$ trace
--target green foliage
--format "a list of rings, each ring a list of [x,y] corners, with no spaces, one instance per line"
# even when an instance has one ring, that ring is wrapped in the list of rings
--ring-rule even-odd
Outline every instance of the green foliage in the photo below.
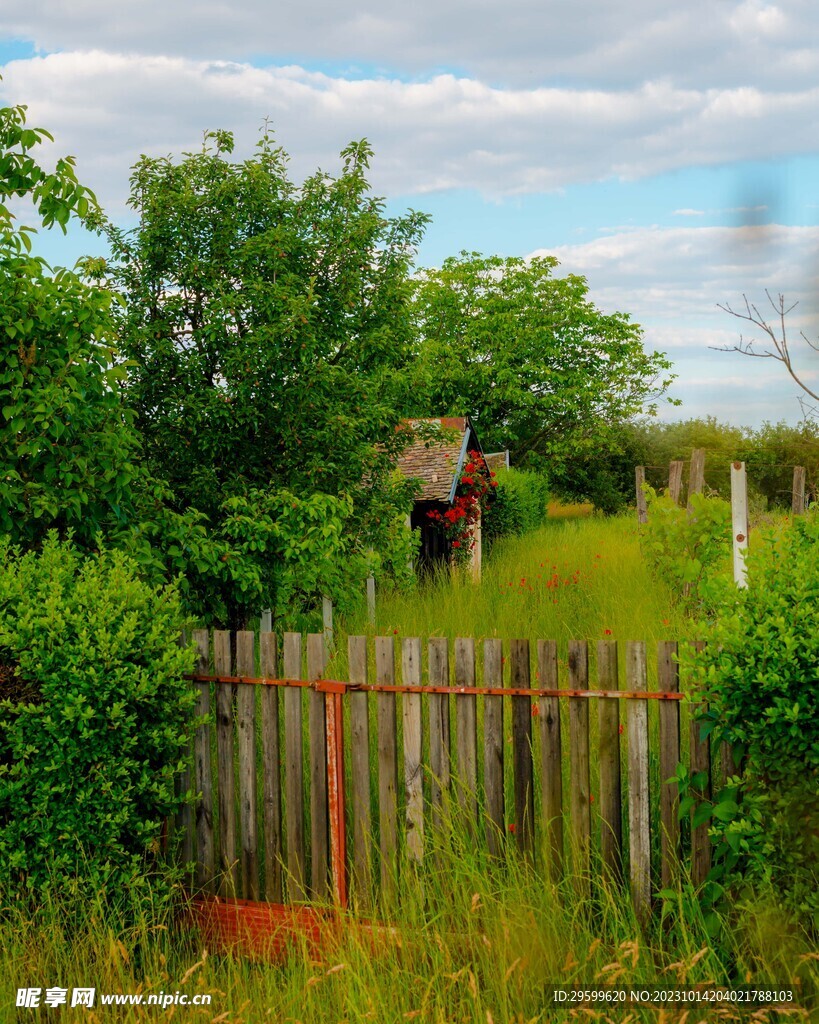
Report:
[[[737,588],[725,580],[715,586],[715,616],[703,627],[708,646],[700,654],[688,654],[688,667],[697,696],[710,704],[701,726],[703,734],[731,744],[741,773],[711,811],[712,834],[718,844],[718,882],[744,880],[773,887],[783,905],[819,932],[819,694],[816,683],[819,642],[815,626],[819,605],[819,518],[813,513],[771,537],[748,555],[747,588]]]
[[[0,375],[0,532],[25,546],[40,545],[48,529],[73,530],[78,543],[94,547],[97,531],[125,523],[130,513],[130,486],[136,472],[137,439],[119,396],[118,383],[125,371],[115,367],[111,338],[112,294],[85,281],[77,274],[60,268],[53,274],[43,260],[30,254],[32,228],[17,225],[7,202],[13,198],[30,200],[36,217],[47,227],[57,223],[64,229],[71,217],[85,218],[96,206],[93,195],[76,181],[71,158],[58,160],[53,174],[45,172],[31,151],[50,135],[41,129],[27,129],[24,107],[0,108],[0,307],[3,311],[3,340]]]
[[[4,540],[0,544],[0,885],[9,893],[115,892],[122,886],[138,888],[164,881],[156,856],[163,819],[180,805],[174,793],[174,773],[181,769],[194,695],[181,674],[192,670],[193,654],[176,643],[182,623],[179,599],[173,587],[155,591],[139,579],[136,567],[124,554],[103,552],[98,558],[84,558],[74,544],[58,541],[53,532],[46,539],[41,552],[21,554]]]
[[[668,494],[659,495],[650,487],[645,487],[649,519],[643,531],[643,550],[654,572],[668,584],[690,611],[704,612],[712,607],[712,593],[715,582],[729,568],[732,554],[730,505],[721,499],[698,494],[691,495],[690,511],[676,504]]]
[[[643,437],[636,431],[630,422],[610,425],[605,446],[549,466],[549,476],[552,489],[561,499],[571,502],[591,502],[596,509],[608,515],[614,514],[634,503],[635,467],[646,464],[648,447]]]
[[[496,475],[495,496],[485,515],[482,525],[483,536],[489,546],[501,536],[518,535],[537,529],[547,518],[547,507],[550,495],[548,478],[539,472],[509,468],[499,470]]]
[[[819,483],[819,422],[805,421],[795,426],[765,423],[758,429],[742,428],[720,422],[714,417],[665,423],[643,420],[627,425],[624,429],[633,439],[635,454],[634,465],[647,465],[647,480],[659,488],[667,482],[669,463],[673,460],[689,460],[693,449],[704,448],[706,455],[705,476],[708,489],[728,499],[730,492],[730,463],[735,460],[744,461],[747,467],[749,500],[757,508],[789,508],[791,504],[793,467],[800,465],[806,468],[807,494],[815,500]]]
[[[193,517],[196,535],[211,541],[211,553],[200,559],[191,587],[209,619],[239,626],[266,604],[283,609],[298,590],[306,600],[329,592],[341,600],[354,575],[395,565],[397,520],[409,506],[409,490],[390,478],[395,457],[408,434],[396,431],[407,387],[406,364],[410,354],[409,266],[426,219],[420,214],[386,219],[383,202],[371,195],[365,175],[372,152],[364,141],[345,148],[338,178],[318,171],[298,187],[287,177],[287,156],[265,132],[252,159],[231,163],[232,136],[210,132],[203,150],[175,163],[169,158],[144,158],[134,167],[130,203],[140,222],[130,233],[107,226],[114,259],[111,275],[128,302],[116,319],[124,352],[134,362],[124,389],[144,441],[148,471],[170,485],[172,513]],[[340,554],[347,560],[342,569],[333,561]],[[380,552],[374,563],[365,553]]]
[[[515,465],[549,469],[552,462],[563,463],[606,446],[616,424],[655,402],[670,384],[670,363],[662,353],[648,354],[643,349],[641,329],[623,313],[604,314],[589,301],[587,280],[579,276],[553,277],[558,261],[551,257],[535,259],[488,257],[463,252],[460,257],[447,259],[440,269],[425,271],[417,283],[414,311],[420,337],[412,412],[417,415],[468,414],[476,421],[484,445],[491,449],[509,448]]]

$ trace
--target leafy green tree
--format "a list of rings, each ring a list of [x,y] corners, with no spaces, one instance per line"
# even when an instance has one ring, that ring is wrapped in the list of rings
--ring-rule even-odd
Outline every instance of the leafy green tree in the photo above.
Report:
[[[334,178],[320,170],[298,186],[288,178],[286,155],[265,131],[252,158],[233,162],[231,133],[208,133],[202,150],[178,161],[143,157],[133,170],[130,204],[139,215],[139,225],[130,232],[107,226],[113,254],[110,278],[126,297],[116,322],[123,352],[132,365],[123,389],[144,441],[148,470],[169,485],[168,506],[181,536],[172,557],[193,558],[201,607],[236,627],[267,604],[279,609],[297,592],[292,573],[301,576],[301,602],[324,592],[343,602],[354,580],[373,568],[366,551],[379,552],[381,562],[405,563],[409,537],[395,529],[407,501],[406,487],[391,477],[395,456],[406,436],[396,430],[407,387],[406,365],[411,352],[410,265],[426,219],[417,213],[386,219],[381,199],[371,196],[366,177],[371,151],[363,140],[344,149],[342,172]],[[288,580],[282,574],[282,559],[289,563]]]
[[[611,444],[622,421],[647,408],[652,409],[671,382],[669,360],[661,353],[645,353],[641,329],[622,313],[604,314],[589,300],[586,279],[572,274],[560,279],[552,274],[558,263],[554,257],[532,259],[489,257],[463,252],[460,257],[447,259],[440,269],[426,271],[418,282],[414,310],[420,336],[414,412],[434,410],[436,414],[469,414],[476,420],[484,448],[510,448],[513,463],[535,467],[578,457]]]
[[[39,546],[48,530],[73,531],[77,542],[93,547],[98,531],[125,524],[130,514],[130,494],[139,442],[115,384],[125,371],[114,364],[111,334],[112,294],[107,290],[87,282],[78,273],[63,269],[52,272],[43,259],[31,253],[31,227],[18,224],[10,207],[11,200],[29,200],[34,215],[45,228],[57,224],[64,230],[71,217],[86,218],[97,207],[93,194],[77,181],[71,157],[58,160],[53,172],[45,171],[35,156],[36,147],[51,136],[45,130],[26,127],[25,106],[0,108],[0,303],[3,337],[0,370],[0,532],[26,547]]]

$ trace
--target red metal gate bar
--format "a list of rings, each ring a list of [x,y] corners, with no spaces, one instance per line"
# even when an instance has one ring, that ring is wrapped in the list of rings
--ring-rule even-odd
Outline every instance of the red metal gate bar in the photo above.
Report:
[[[534,689],[486,687],[430,686],[393,685],[385,684],[352,684],[340,681],[326,680],[307,682],[302,680],[186,674],[183,678],[198,682],[214,682],[228,684],[252,684],[274,686],[298,686],[311,688],[319,692],[379,692],[433,694],[542,697],[574,697],[590,699],[605,698],[614,699],[683,701],[687,695],[677,692],[581,690],[563,689]],[[334,691],[333,687],[344,687],[343,691]]]

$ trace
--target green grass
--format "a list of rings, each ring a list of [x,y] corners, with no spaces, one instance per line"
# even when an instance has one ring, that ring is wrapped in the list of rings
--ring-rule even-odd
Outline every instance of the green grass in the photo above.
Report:
[[[447,848],[443,861],[419,879],[407,871],[401,885],[401,911],[385,914],[392,931],[373,937],[352,926],[316,953],[298,946],[285,964],[271,965],[206,950],[200,936],[160,910],[138,911],[135,921],[127,906],[63,908],[48,903],[33,916],[18,906],[0,919],[0,1021],[80,1018],[80,1011],[26,1011],[15,1017],[14,1001],[17,987],[94,986],[98,993],[210,993],[210,1007],[177,1009],[172,1019],[256,1024],[264,1021],[315,1024],[368,1021],[383,1022],[546,1022],[589,1019],[584,1013],[560,1008],[550,1001],[554,987],[665,987],[701,983],[796,987],[804,999],[819,992],[819,964],[808,941],[770,912],[754,908],[738,910],[720,949],[714,949],[693,905],[669,927],[658,926],[647,937],[640,934],[627,901],[615,893],[593,904],[576,898],[571,879],[560,892],[533,875],[519,862],[495,872],[465,845]],[[82,1019],[129,1021],[171,1019],[154,1007],[99,1009]],[[624,1008],[592,1020],[684,1022],[683,1011],[641,1008],[630,1017]],[[697,1012],[688,1022],[720,1018]],[[755,1021],[782,1019],[762,1014]]]
[[[455,636],[556,639],[564,651],[568,639],[644,640],[652,647],[658,640],[685,638],[690,628],[667,587],[652,577],[642,557],[636,518],[633,514],[606,519],[597,516],[555,517],[534,533],[499,541],[485,565],[480,583],[476,583],[465,573],[441,572],[408,595],[381,591],[377,594],[375,627],[368,622],[365,608],[335,624],[340,649],[346,634],[368,634],[410,636]]]
[[[327,1024],[358,1021],[487,1024],[584,1020],[680,1023],[724,1019],[714,1010],[634,1008],[588,1013],[555,1006],[549,998],[554,987],[617,985],[629,988],[701,983],[787,987],[814,999],[819,991],[819,955],[814,944],[773,909],[774,899],[763,897],[733,907],[716,941],[706,930],[695,898],[685,899],[663,920],[658,916],[646,934],[641,934],[624,891],[595,887],[593,899],[578,898],[578,880],[569,877],[558,888],[513,855],[503,869],[490,863],[480,845],[466,842],[457,831],[441,839],[427,835],[425,865],[420,874],[403,869],[399,886],[400,906],[380,906],[375,914],[393,929],[376,940],[352,925],[317,954],[299,947],[284,965],[271,965],[208,951],[198,933],[160,907],[99,906],[67,908],[45,903],[35,914],[18,905],[0,913],[0,1024],[25,1019],[80,1020],[81,1010],[16,1011],[14,1004],[17,987],[94,986],[98,992],[210,993],[211,1006],[160,1011],[155,1008],[98,1009],[84,1019],[103,1021],[182,1020]],[[651,654],[658,639],[684,639],[690,628],[662,583],[652,579],[642,560],[635,518],[555,517],[537,533],[499,543],[478,586],[466,579],[438,578],[411,595],[379,594],[376,628],[367,624],[365,611],[336,623],[337,657],[334,670],[344,679],[346,634],[557,639],[564,673],[568,639],[644,639]],[[757,1009],[757,1021],[786,1019]]]

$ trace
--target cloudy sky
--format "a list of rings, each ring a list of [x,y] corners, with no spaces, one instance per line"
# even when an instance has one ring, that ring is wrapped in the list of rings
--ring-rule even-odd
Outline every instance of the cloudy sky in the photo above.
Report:
[[[819,337],[819,6],[809,0],[691,0],[683,5],[644,0],[509,0],[502,6],[488,0],[304,2],[149,0],[128,4],[81,0],[0,0],[0,99],[29,105],[29,122],[54,132],[59,152],[75,154],[81,179],[94,188],[108,213],[127,224],[128,169],[141,153],[161,155],[199,148],[204,129],[227,128],[236,134],[238,152],[250,153],[265,117],[290,155],[293,176],[338,168],[338,152],[348,141],[367,136],[375,150],[372,185],[396,214],[410,207],[433,215],[418,262],[430,266],[463,249],[506,255],[556,254],[564,271],[583,274],[599,307],[627,312],[644,327],[646,346],[669,352],[680,376],[673,392],[684,404],[663,417],[711,415],[739,424],[799,419],[798,392],[777,363],[712,350],[738,341],[742,325],[716,307],[719,302],[741,307],[743,292],[765,312],[765,289],[800,303],[788,320],[806,380],[819,383],[819,355],[795,343],[800,329]],[[41,238],[41,252],[65,263],[98,242]]]

